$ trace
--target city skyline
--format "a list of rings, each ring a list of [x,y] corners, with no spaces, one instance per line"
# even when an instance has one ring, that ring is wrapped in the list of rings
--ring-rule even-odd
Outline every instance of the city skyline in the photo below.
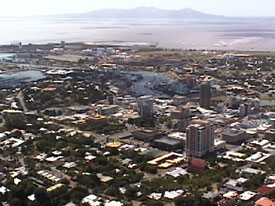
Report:
[[[46,1],[28,0],[21,1],[17,0],[3,2],[0,9],[1,17],[22,17],[36,15],[72,14],[83,13],[97,10],[110,8],[115,9],[129,9],[139,7],[155,7],[161,9],[175,10],[187,8],[190,8],[201,12],[218,15],[242,17],[248,16],[259,17],[275,16],[275,2],[272,0],[265,0],[261,1],[255,0],[244,0],[240,1],[234,0],[213,0],[209,1],[199,0],[186,0],[182,1],[178,0],[172,0],[168,2],[163,0],[153,0],[149,2],[145,0],[135,0],[131,1],[121,0],[114,1],[110,0],[104,0],[100,1],[90,0],[68,1],[62,0],[56,1],[50,0]]]

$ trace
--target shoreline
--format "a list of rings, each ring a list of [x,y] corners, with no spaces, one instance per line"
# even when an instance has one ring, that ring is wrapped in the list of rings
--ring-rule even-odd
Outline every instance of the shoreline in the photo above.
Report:
[[[61,53],[52,54],[58,56],[62,56],[63,54],[67,54],[79,56],[86,58],[94,55],[88,55],[82,52],[86,49],[110,48],[128,51],[130,56],[132,55],[131,51],[135,51],[134,55],[140,55],[141,60],[137,61],[138,62],[142,60],[143,63],[149,56],[158,54],[157,55],[163,58],[168,58],[169,62],[181,57],[176,57],[169,59],[170,52],[177,54],[184,55],[188,54],[190,58],[197,53],[202,53],[199,55],[214,56],[227,54],[238,55],[245,55],[263,57],[275,57],[275,51],[251,51],[229,50],[212,50],[182,49],[162,48],[154,44],[138,42],[112,41],[100,41],[96,42],[66,42],[66,46]],[[34,71],[72,69],[88,69],[88,67],[84,67],[75,62],[71,62],[71,65],[62,61],[57,64],[41,64],[39,61],[35,62],[31,60],[28,60],[24,62],[10,59],[9,55],[18,55],[26,53],[33,54],[37,54],[38,49],[43,52],[37,57],[30,57],[36,59],[42,59],[49,55],[53,48],[62,48],[60,43],[49,42],[45,44],[36,44],[0,45],[0,74],[12,74],[20,72],[33,70]],[[128,66],[132,66],[134,71],[138,70],[143,71],[147,70],[148,65],[133,65],[129,64]],[[148,60],[149,64],[155,61]],[[120,65],[119,62],[114,62],[112,63]],[[29,57],[16,57],[24,59]],[[155,72],[160,72],[157,70],[152,70]],[[166,73],[166,71],[162,71],[160,73]],[[1,59],[1,55],[3,55],[3,59]],[[4,58],[6,54],[7,59]]]
[[[260,50],[254,49],[254,48],[250,50],[244,49],[232,49],[224,47],[219,49],[215,48],[187,48],[167,47],[161,46],[159,42],[150,42],[128,41],[122,41],[118,40],[108,41],[101,40],[97,41],[70,41],[66,42],[66,45],[71,46],[104,47],[123,47],[127,48],[136,47],[141,48],[143,47],[159,49],[164,50],[187,51],[204,51],[229,52],[262,53],[274,53],[275,56],[275,47],[274,50],[258,49]],[[24,47],[29,46],[42,47],[58,45],[60,45],[61,39],[60,42],[47,42],[43,43],[35,42],[25,43],[21,45]],[[1,49],[10,48],[11,48],[15,47],[19,45],[20,41],[19,41],[15,43],[5,44],[0,44],[0,50],[0,54],[5,53],[7,52],[5,51],[1,51]]]

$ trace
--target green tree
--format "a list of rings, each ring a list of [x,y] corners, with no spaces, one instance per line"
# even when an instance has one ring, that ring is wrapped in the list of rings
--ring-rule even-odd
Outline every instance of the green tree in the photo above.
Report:
[[[71,195],[71,199],[74,203],[79,204],[84,197],[88,194],[88,189],[83,187],[84,186],[77,185],[77,187],[73,189],[72,188]]]
[[[119,187],[111,186],[107,189],[106,194],[107,194],[111,196],[116,197],[120,194],[120,192],[118,188]]]
[[[12,198],[10,202],[10,206],[21,206],[22,205],[22,201],[20,199],[16,198]]]
[[[217,206],[217,204],[215,203],[213,203],[207,199],[203,198],[199,196],[195,195],[196,196],[192,196],[180,197],[176,199],[175,204],[177,206]]]
[[[50,200],[47,192],[45,188],[37,188],[34,192],[35,197],[37,201],[41,204],[45,204],[50,203]]]
[[[146,206],[165,206],[163,205],[165,204],[160,201],[153,200],[149,200],[146,202]]]

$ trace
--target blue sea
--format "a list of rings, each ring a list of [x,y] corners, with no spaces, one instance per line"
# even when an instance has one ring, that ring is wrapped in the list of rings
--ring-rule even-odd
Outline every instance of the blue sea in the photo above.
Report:
[[[31,43],[40,43],[59,42],[63,40],[67,42],[90,42],[113,41],[148,43],[157,43],[159,47],[190,49],[211,49],[234,50],[250,50],[275,51],[275,19],[260,19],[236,18],[212,20],[194,19],[196,20],[176,19],[81,19],[59,18],[44,19],[22,18],[0,18],[0,44],[9,44],[19,42],[24,44]]]

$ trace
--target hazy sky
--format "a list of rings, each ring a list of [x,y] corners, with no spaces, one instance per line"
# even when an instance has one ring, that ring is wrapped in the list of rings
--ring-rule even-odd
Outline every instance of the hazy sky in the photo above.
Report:
[[[275,16],[275,0],[3,0],[0,7],[0,16],[26,16],[33,15],[56,14],[79,13],[89,12],[89,11],[106,8],[133,8],[143,6],[151,6],[164,9],[177,9],[190,8],[207,13],[231,16]]]

